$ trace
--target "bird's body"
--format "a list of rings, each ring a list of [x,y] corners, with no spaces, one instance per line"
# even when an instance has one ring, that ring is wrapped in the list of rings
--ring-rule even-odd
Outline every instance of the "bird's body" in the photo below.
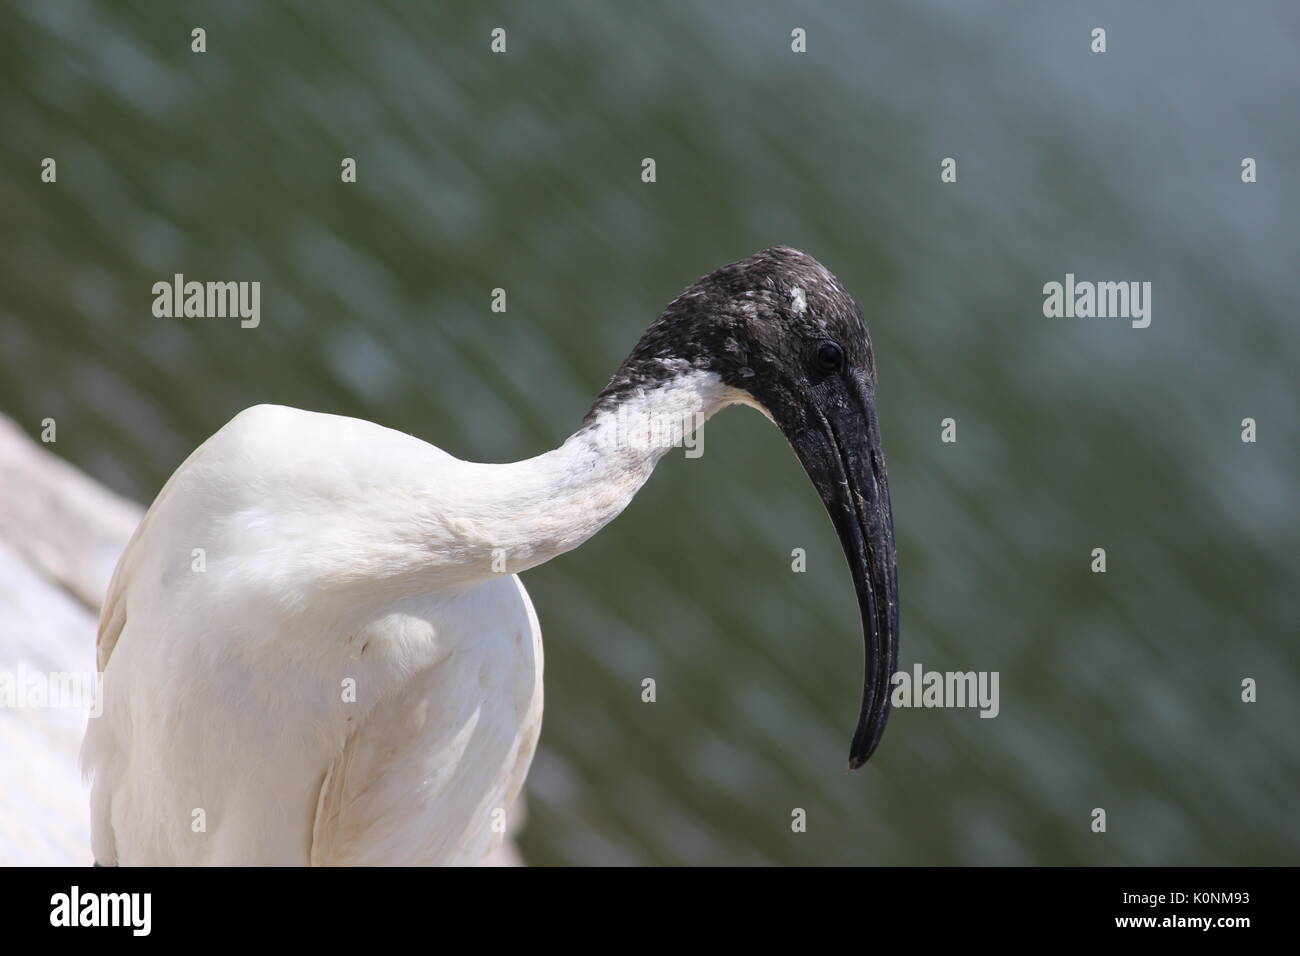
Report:
[[[105,675],[105,713],[90,724],[84,759],[96,776],[93,816],[96,859],[124,863],[477,862],[495,839],[493,811],[507,812],[523,781],[540,730],[542,658],[539,628],[528,597],[514,574],[441,573],[426,549],[454,540],[451,527],[437,535],[436,496],[428,537],[410,535],[411,520],[426,495],[453,494],[460,462],[419,440],[366,422],[265,405],[244,412],[198,449],[165,486],[124,555],[106,603],[98,656]],[[403,827],[413,806],[439,826]]]
[[[82,760],[92,776],[93,855],[100,864],[476,864],[499,842],[536,747],[542,716],[542,644],[537,618],[517,574],[581,544],[625,508],[667,448],[635,437],[645,422],[701,420],[733,402],[769,407],[737,384],[755,375],[748,367],[736,374],[668,353],[656,343],[654,354],[630,358],[577,433],[554,451],[510,465],[467,463],[411,436],[367,422],[269,405],[243,411],[195,451],[164,486],[119,562],[102,612],[98,648],[105,708],[88,728]],[[888,497],[882,470],[856,453],[822,483],[835,519],[859,527],[853,548],[868,560],[863,535],[880,543],[885,527],[861,509]],[[890,529],[887,563],[873,550],[873,577],[854,577],[874,634],[896,629]],[[883,726],[869,645],[869,673],[855,753],[869,753]],[[812,288],[774,291],[806,311]],[[800,455],[829,469],[817,449]],[[860,506],[846,497],[852,479]]]
[[[119,564],[104,611],[98,655],[105,678],[105,713],[91,723],[83,754],[94,776],[93,823],[96,859],[126,863],[477,863],[499,840],[534,753],[543,713],[541,628],[516,573],[581,543],[627,504],[663,449],[603,453],[591,427],[545,456],[505,466],[463,462],[414,437],[364,421],[276,406],[259,406],[243,412],[196,450],[161,491]],[[709,400],[680,388],[656,393],[662,402]]]

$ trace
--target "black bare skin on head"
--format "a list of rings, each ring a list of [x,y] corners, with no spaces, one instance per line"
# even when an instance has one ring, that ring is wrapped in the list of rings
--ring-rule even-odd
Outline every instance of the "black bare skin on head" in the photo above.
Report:
[[[726,384],[749,392],[775,416],[786,421],[802,416],[809,390],[815,390],[827,376],[836,373],[819,360],[819,347],[830,341],[843,350],[843,368],[864,370],[872,385],[875,379],[874,357],[861,309],[837,279],[814,258],[789,247],[773,247],[721,268],[697,280],[667,306],[598,397],[585,421],[640,391],[659,386],[688,368],[716,372]]]
[[[863,765],[879,744],[890,712],[889,685],[897,660],[899,624],[896,550],[883,447],[876,413],[874,357],[862,311],[841,284],[812,257],[790,248],[776,246],[720,269],[699,280],[674,300],[648,330],[597,400],[585,421],[691,370],[716,373],[725,384],[746,392],[766,408],[791,445],[821,497],[843,547],[858,597],[866,655],[863,694],[849,756],[850,770]]]

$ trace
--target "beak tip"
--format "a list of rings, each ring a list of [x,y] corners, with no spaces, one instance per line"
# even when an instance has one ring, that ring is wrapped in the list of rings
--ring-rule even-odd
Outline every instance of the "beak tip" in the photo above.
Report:
[[[862,733],[862,739],[855,738],[851,747],[848,762],[848,770],[853,771],[861,768],[869,761],[877,749],[884,730],[884,719],[881,719],[873,732],[868,731]]]
[[[849,771],[858,770],[866,764],[874,751],[874,746],[867,747],[859,746],[855,746],[851,749],[848,761],[848,767]]]

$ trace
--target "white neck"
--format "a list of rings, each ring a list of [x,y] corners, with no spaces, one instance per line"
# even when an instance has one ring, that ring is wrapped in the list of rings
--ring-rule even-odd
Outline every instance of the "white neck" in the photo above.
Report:
[[[634,393],[628,400],[601,410],[559,448],[529,460],[509,464],[465,464],[467,470],[458,489],[456,528],[460,567],[514,573],[533,567],[584,543],[625,508],[650,475],[660,458],[672,448],[702,442],[702,435],[690,433],[723,406],[749,400],[747,395],[724,385],[716,374],[688,370],[652,389]]]

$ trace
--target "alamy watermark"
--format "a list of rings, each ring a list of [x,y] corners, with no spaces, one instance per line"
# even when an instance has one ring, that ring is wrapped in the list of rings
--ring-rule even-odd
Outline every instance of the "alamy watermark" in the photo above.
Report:
[[[1073,273],[1066,273],[1065,282],[1050,281],[1043,285],[1043,316],[1050,318],[1130,318],[1132,328],[1147,328],[1151,323],[1151,282],[1147,281],[1078,281]]]
[[[112,927],[129,928],[134,936],[148,936],[151,931],[151,892],[82,892],[78,885],[71,885],[69,892],[53,894],[50,899],[51,910],[49,920],[52,927]]]
[[[161,280],[152,284],[154,299],[152,310],[154,316],[161,318],[195,317],[200,318],[216,318],[239,317],[241,328],[256,328],[260,323],[260,281],[186,281],[183,274],[177,272],[171,281]]]
[[[922,664],[915,663],[911,672],[897,671],[891,678],[891,705],[896,708],[980,708],[980,718],[996,718],[1000,712],[999,689],[1000,672],[994,671],[943,672],[925,671]]]
[[[0,709],[75,709],[84,711],[94,719],[102,715],[102,696],[98,693],[101,675],[95,672],[47,672],[28,669],[25,664],[20,663],[16,670],[0,670]]]
[[[617,410],[601,418],[595,436],[598,446],[607,450],[627,448],[645,451],[659,449],[683,448],[686,459],[702,457],[704,448],[703,427],[707,416],[698,411],[677,413],[648,413],[621,405]]]

